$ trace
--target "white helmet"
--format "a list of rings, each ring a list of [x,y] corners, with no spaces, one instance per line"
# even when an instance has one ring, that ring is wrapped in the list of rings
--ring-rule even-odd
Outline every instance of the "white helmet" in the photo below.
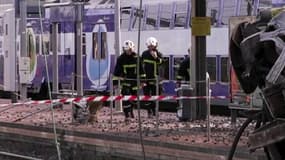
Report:
[[[146,42],[146,45],[149,46],[153,46],[157,47],[158,43],[157,39],[153,37],[149,37]]]
[[[123,50],[126,51],[132,49],[130,50],[134,50],[135,45],[134,44],[132,41],[128,40],[127,40],[123,42]]]

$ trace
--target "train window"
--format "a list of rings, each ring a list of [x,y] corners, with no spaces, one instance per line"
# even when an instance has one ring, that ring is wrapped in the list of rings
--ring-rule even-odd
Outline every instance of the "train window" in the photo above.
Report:
[[[102,32],[101,35],[101,53],[100,57],[101,59],[105,59],[106,58],[107,46],[107,33],[106,32]]]
[[[44,34],[43,36],[43,40],[41,41],[43,41],[42,46],[42,54],[49,54],[50,43],[49,36],[48,34]]]
[[[175,80],[178,74],[179,67],[181,63],[184,59],[184,57],[174,57],[173,64],[174,76]]]
[[[162,28],[164,27],[169,28],[170,24],[169,22],[170,22],[171,17],[172,5],[170,4],[165,4],[163,5],[162,6],[161,11],[160,16],[161,14],[160,21],[160,26],[158,26]]]
[[[85,55],[86,55],[86,35],[84,32],[82,35],[82,54]]]
[[[59,52],[61,52],[61,35],[60,37],[61,27],[63,25],[59,24],[58,26],[57,41],[57,46],[56,50]],[[49,27],[50,31],[50,37],[49,35],[50,40],[50,44],[48,50],[49,51],[51,51],[51,52],[48,53],[52,53],[52,49],[53,43],[54,43],[52,39],[53,28],[51,24]]]
[[[98,45],[97,34],[98,36],[97,32],[94,32],[92,35],[92,50],[93,54],[92,52],[92,58],[95,59],[96,57],[96,60],[99,56],[98,53]]]
[[[157,13],[158,7],[158,5],[149,5],[148,8],[148,13],[146,23],[146,30],[151,30],[155,29],[156,22],[157,18],[157,15],[158,11]]]
[[[98,39],[99,41],[98,33],[93,33],[92,44],[93,42],[92,48],[93,54],[93,58],[96,59],[104,59],[106,58],[107,46],[107,33],[105,32],[101,32],[99,36],[100,36],[100,40],[101,40],[99,43]]]
[[[28,31],[27,35],[29,36],[27,36],[28,42],[27,46],[28,52],[28,56],[31,57],[32,57],[32,53],[34,50],[34,46],[35,48],[34,44],[33,35],[31,34],[32,33]]]
[[[36,41],[35,45],[36,43],[36,54],[39,54],[40,52],[40,38],[38,34],[35,39]]]
[[[121,22],[121,27],[123,30],[128,29],[130,16],[130,8],[129,8],[125,7],[127,8],[122,8],[121,11],[121,17],[120,24]]]
[[[64,34],[63,40],[62,44],[64,49],[64,54],[67,55],[68,60],[69,59],[71,59],[71,54],[75,52],[73,50],[75,49],[74,44],[74,40],[73,42],[75,35],[73,34]]]
[[[159,72],[162,79],[167,79],[168,81],[169,77],[169,57],[163,57],[163,62],[159,69]]]
[[[216,81],[216,57],[207,57],[207,63],[206,61],[207,67],[207,72],[208,72],[210,76],[210,80],[212,81]]]
[[[221,81],[224,82],[228,82],[229,81],[228,70],[228,57],[222,57],[221,60]]]
[[[134,15],[132,21],[131,28],[133,29],[134,28],[138,28],[138,23],[139,21],[138,20],[139,16],[138,18],[139,14],[138,16],[139,12],[138,9],[134,9],[135,14]]]
[[[174,21],[175,27],[185,27],[186,20],[187,16],[187,5],[184,3],[177,3],[177,7],[176,10],[180,12],[176,12],[175,14],[175,18]]]
[[[5,31],[6,29],[5,35],[8,35],[8,24],[5,25]]]
[[[61,28],[61,24],[58,25],[57,41],[57,51],[60,52],[61,52],[61,34],[60,36]],[[52,26],[50,26],[50,42],[49,51],[52,51],[53,42],[52,38],[51,34],[52,36]]]
[[[60,47],[62,46],[61,43],[62,43],[61,38],[62,38],[61,35],[61,31],[62,31],[61,27],[62,29],[61,25],[62,27],[61,23],[58,24],[58,28],[57,41],[58,42],[57,49],[60,54],[62,48]]]

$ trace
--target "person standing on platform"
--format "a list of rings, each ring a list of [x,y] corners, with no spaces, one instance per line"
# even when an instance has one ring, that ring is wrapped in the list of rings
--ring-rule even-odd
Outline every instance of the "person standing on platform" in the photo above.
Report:
[[[118,58],[115,67],[113,81],[114,79],[114,85],[118,85],[118,80],[123,80],[121,81],[122,89],[121,94],[124,95],[137,95],[137,90],[139,89],[137,86],[137,61],[139,57],[134,51],[135,46],[133,42],[129,40],[127,40],[123,42],[123,52]],[[134,118],[134,116],[133,109],[135,105],[136,104],[129,101],[123,101],[123,111],[125,115],[125,121],[127,122],[131,119],[129,118]],[[139,67],[140,69],[140,75],[143,79],[145,76],[141,63]]]
[[[158,51],[157,46],[158,48],[158,43],[157,39],[153,37],[149,37],[146,42],[147,48],[142,54],[142,58],[145,74],[146,72],[146,84],[143,89],[144,93],[144,95],[150,95],[148,96],[156,95],[156,79],[158,75],[159,77],[158,69],[159,65],[163,63],[162,54]],[[151,118],[156,115],[155,110],[155,103],[152,101],[146,104],[148,115],[149,118]]]
[[[178,85],[180,86],[182,80],[183,81],[189,82],[190,80],[190,60],[189,56],[185,56],[185,59],[180,63],[177,76],[176,77]],[[188,49],[188,53],[190,56],[190,49]]]

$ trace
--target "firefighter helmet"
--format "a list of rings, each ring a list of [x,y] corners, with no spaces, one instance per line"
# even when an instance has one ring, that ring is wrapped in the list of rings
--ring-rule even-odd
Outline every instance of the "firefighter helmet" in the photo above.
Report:
[[[131,40],[127,40],[123,42],[123,50],[125,51],[130,50],[134,50],[135,45],[134,44]]]
[[[157,39],[153,37],[149,37],[146,42],[146,44],[148,47],[151,46],[157,47],[158,43]]]

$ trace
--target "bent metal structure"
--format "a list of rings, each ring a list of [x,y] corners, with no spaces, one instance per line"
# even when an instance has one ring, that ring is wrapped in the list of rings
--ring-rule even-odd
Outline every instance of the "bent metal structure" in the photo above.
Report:
[[[252,93],[257,87],[261,88],[261,94],[263,98],[264,105],[262,111],[256,111],[248,114],[248,119],[240,129],[237,135],[228,158],[232,159],[234,153],[234,149],[238,141],[240,135],[248,124],[253,120],[257,120],[256,125],[256,131],[250,135],[250,148],[253,150],[263,147],[266,153],[268,159],[284,159],[285,155],[283,151],[285,144],[285,134],[281,131],[284,127],[285,122],[284,91],[285,43],[285,11],[282,11],[271,19],[271,10],[268,10],[261,12],[259,18],[253,22],[243,22],[237,25],[235,30],[232,35],[230,40],[230,53],[232,64],[242,88],[247,93]]]

